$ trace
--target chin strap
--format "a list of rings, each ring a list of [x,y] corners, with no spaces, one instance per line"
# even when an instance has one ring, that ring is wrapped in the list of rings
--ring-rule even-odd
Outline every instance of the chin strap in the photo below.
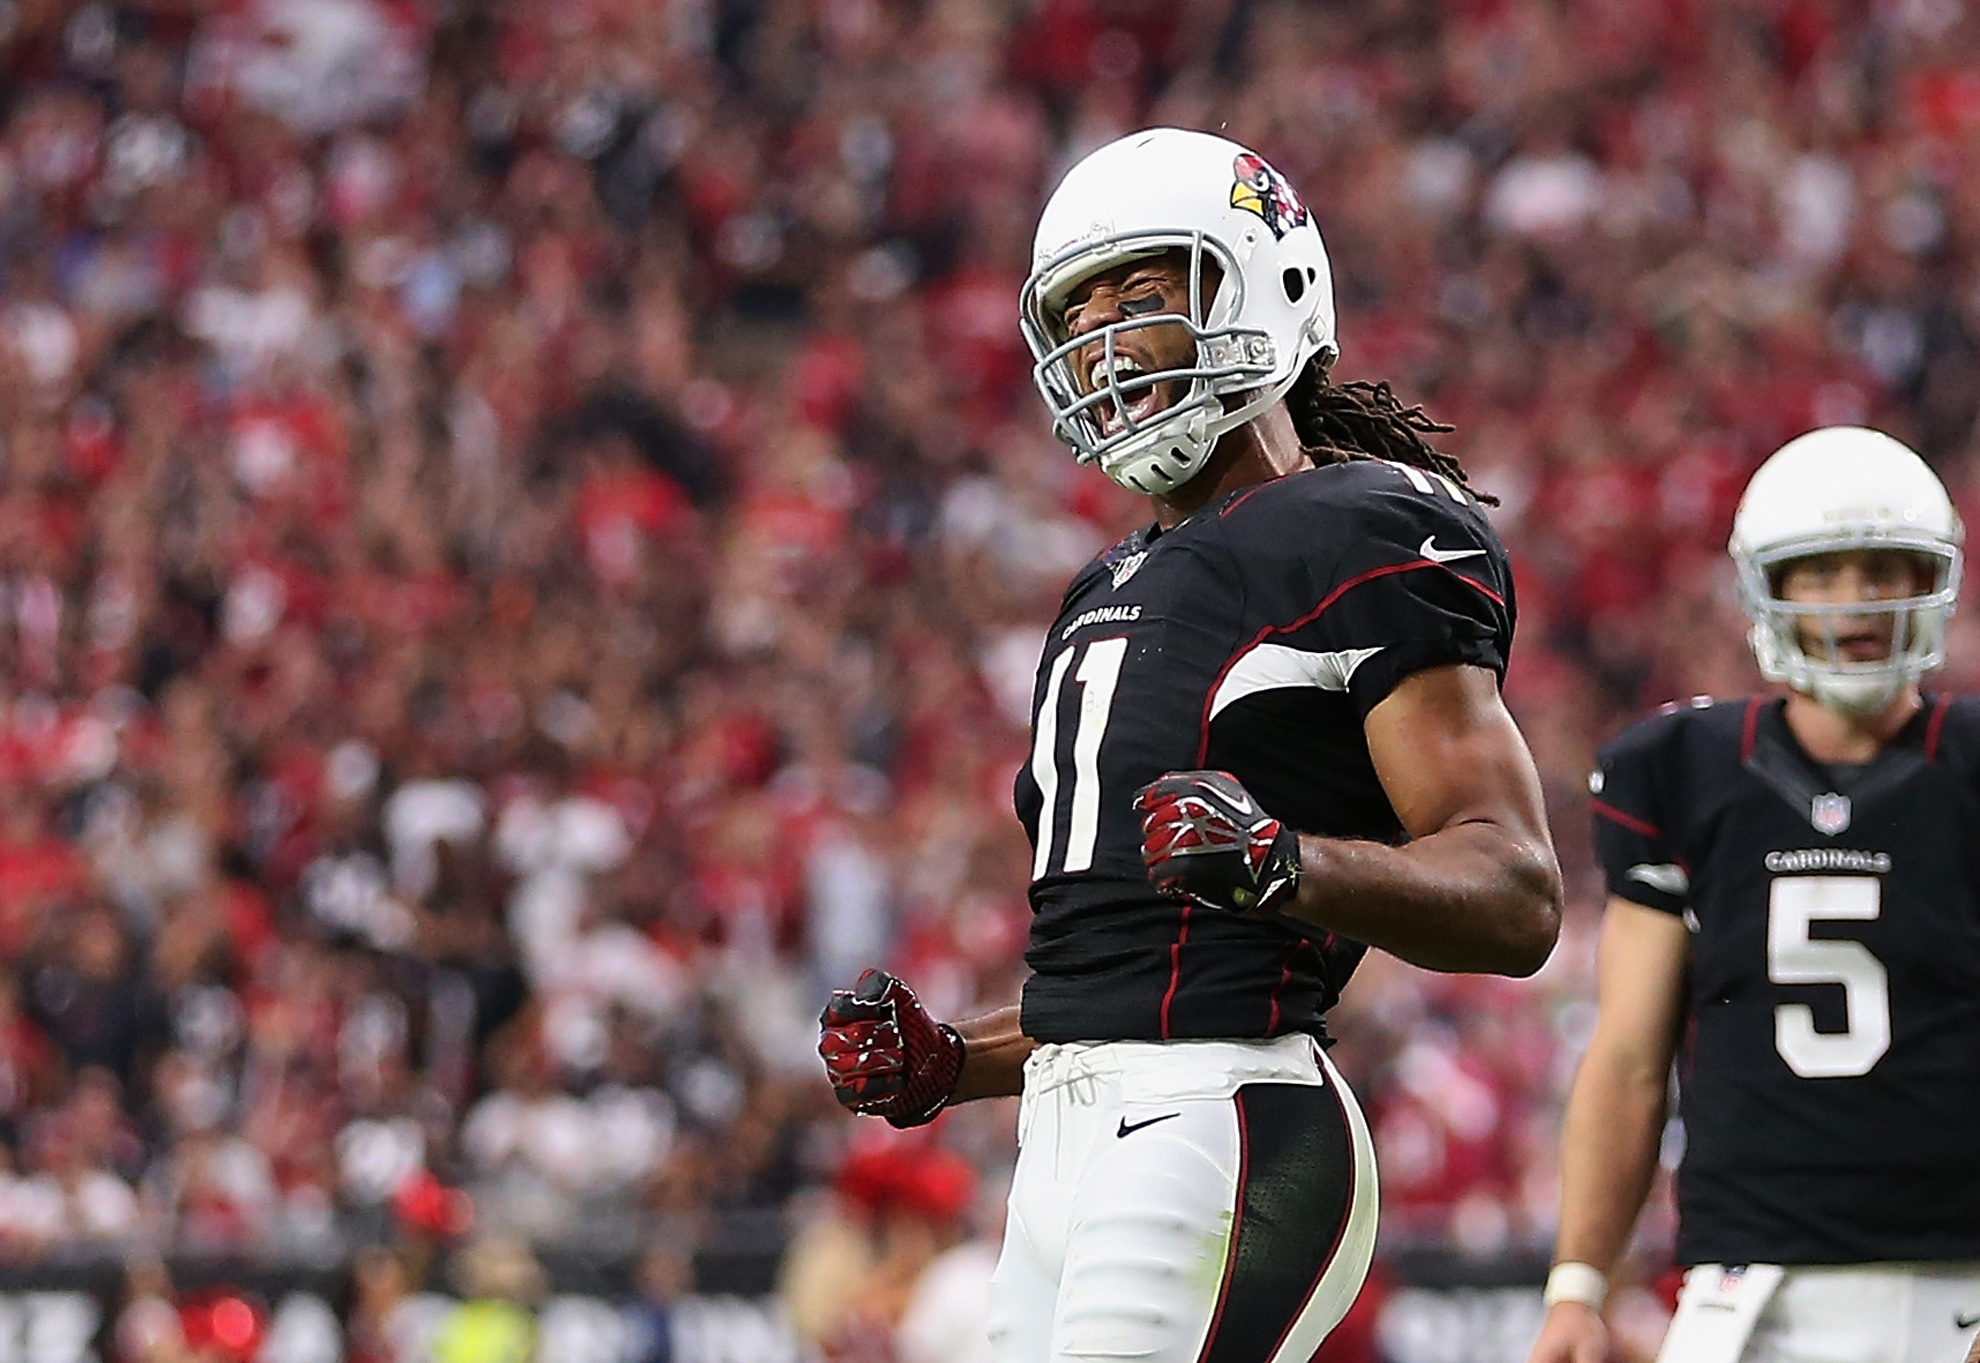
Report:
[[[1769,681],[1784,684],[1831,709],[1852,716],[1867,716],[1882,712],[1919,678],[1910,670],[1894,666],[1880,673],[1851,675],[1825,671],[1813,666],[1804,656],[1785,649],[1768,626],[1755,623],[1748,637],[1761,673]]]
[[[1881,713],[1900,697],[1908,683],[1904,677],[1851,678],[1819,675],[1809,679],[1804,689],[1808,695],[1826,707],[1854,717],[1866,717]]]
[[[1161,495],[1184,485],[1202,469],[1213,449],[1208,433],[1210,413],[1200,408],[1188,413],[1184,420],[1168,423],[1176,428],[1160,441],[1121,460],[1103,462],[1103,469],[1115,482],[1128,490],[1148,495]]]

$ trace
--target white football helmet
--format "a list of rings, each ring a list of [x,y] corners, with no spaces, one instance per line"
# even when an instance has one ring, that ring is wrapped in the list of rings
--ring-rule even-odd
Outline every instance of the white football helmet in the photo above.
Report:
[[[1764,463],[1748,484],[1736,514],[1729,550],[1737,566],[1742,603],[1753,622],[1750,641],[1762,673],[1847,714],[1875,714],[1944,660],[1947,621],[1955,605],[1962,569],[1963,527],[1940,480],[1916,453],[1890,436],[1863,427],[1841,426],[1817,429],[1790,441]],[[1932,589],[1926,594],[1844,608],[1787,602],[1778,595],[1783,569],[1790,561],[1817,554],[1874,547],[1916,554],[1933,565]],[[1892,647],[1887,658],[1860,662],[1811,656],[1803,647],[1798,622],[1841,615],[1894,616]]]
[[[1092,152],[1069,171],[1049,199],[1036,232],[1032,271],[1020,294],[1021,327],[1035,360],[1034,379],[1051,411],[1055,432],[1085,462],[1096,462],[1120,485],[1145,494],[1172,491],[1198,472],[1221,435],[1252,419],[1281,398],[1316,351],[1337,350],[1331,276],[1326,249],[1308,210],[1281,174],[1247,148],[1211,134],[1159,127],[1133,134]],[[1188,251],[1190,313],[1128,317],[1072,338],[1063,321],[1068,293],[1092,275],[1175,248]],[[1125,331],[1157,325],[1186,325],[1197,346],[1192,367],[1124,376],[1114,373],[1114,339]],[[1127,410],[1140,394],[1173,379],[1189,384],[1175,404],[1136,421]],[[1096,373],[1106,380],[1091,393],[1082,393],[1074,362],[1079,351],[1098,342],[1106,347]],[[1204,308],[1200,289],[1207,257],[1221,272],[1216,292]],[[1101,410],[1120,416],[1120,429],[1104,431]]]

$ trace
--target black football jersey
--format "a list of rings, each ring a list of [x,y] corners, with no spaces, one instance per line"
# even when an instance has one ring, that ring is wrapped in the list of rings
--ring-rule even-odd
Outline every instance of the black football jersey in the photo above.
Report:
[[[1679,1105],[1687,1139],[1678,1177],[1681,1262],[1849,1263],[1980,1258],[1980,739],[1980,700],[1934,698],[1873,762],[1859,767],[1821,767],[1794,740],[1778,698],[1674,706],[1629,729],[1603,751],[1592,782],[1597,840],[1611,894],[1682,917],[1689,929],[1688,1030],[1678,1052]]]
[[[1246,919],[1155,894],[1141,862],[1136,790],[1171,771],[1210,768],[1234,773],[1266,811],[1303,833],[1397,842],[1405,835],[1370,763],[1362,718],[1411,672],[1442,664],[1476,664],[1504,674],[1515,618],[1505,551],[1472,497],[1453,481],[1397,464],[1363,459],[1304,471],[1234,493],[1168,531],[1141,530],[1088,565],[1072,581],[1042,654],[1033,700],[1033,754],[1016,779],[1015,804],[1033,844],[1032,922],[1022,1014],[1025,1033],[1039,1041],[1269,1037],[1294,1030],[1316,1034],[1363,948],[1284,918]]]

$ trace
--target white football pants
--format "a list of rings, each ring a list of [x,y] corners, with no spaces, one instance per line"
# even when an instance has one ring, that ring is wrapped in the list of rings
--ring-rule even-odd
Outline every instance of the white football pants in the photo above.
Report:
[[[1742,1345],[1736,1340],[1723,1363],[1866,1363],[1964,1363],[1970,1344],[1980,1330],[1980,1263],[1789,1266]],[[1715,1350],[1687,1345],[1687,1338],[1703,1338],[1712,1322],[1687,1310],[1687,1299],[1699,1296],[1724,1271],[1720,1265],[1701,1265],[1688,1271],[1670,1332],[1658,1357],[1660,1363],[1718,1363]]]
[[[1315,1041],[1294,1034],[1269,1041],[1114,1042],[1044,1045],[1028,1060],[1019,1117],[1019,1147],[1002,1253],[991,1286],[991,1337],[996,1363],[1071,1363],[1075,1360],[1136,1360],[1140,1363],[1305,1363],[1354,1302],[1372,1260],[1379,1200],[1373,1151],[1361,1109]]]

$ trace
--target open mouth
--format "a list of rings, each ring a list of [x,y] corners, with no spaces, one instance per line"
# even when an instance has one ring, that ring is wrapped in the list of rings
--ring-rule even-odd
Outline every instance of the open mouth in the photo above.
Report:
[[[1852,627],[1827,630],[1804,631],[1803,646],[1810,656],[1847,664],[1865,664],[1883,662],[1891,657],[1895,644],[1894,629],[1889,626],[1879,628],[1858,623]]]
[[[1855,663],[1882,662],[1890,656],[1893,641],[1890,634],[1882,632],[1857,632],[1838,636],[1835,643],[1835,653],[1840,660]]]
[[[1164,406],[1164,390],[1170,385],[1160,382],[1142,382],[1139,386],[1129,387],[1135,380],[1144,380],[1150,372],[1135,356],[1116,350],[1110,367],[1104,359],[1096,361],[1088,373],[1089,391],[1100,391],[1112,386],[1117,394],[1096,404],[1093,409],[1102,438],[1127,428],[1130,423],[1141,423],[1156,414]]]

